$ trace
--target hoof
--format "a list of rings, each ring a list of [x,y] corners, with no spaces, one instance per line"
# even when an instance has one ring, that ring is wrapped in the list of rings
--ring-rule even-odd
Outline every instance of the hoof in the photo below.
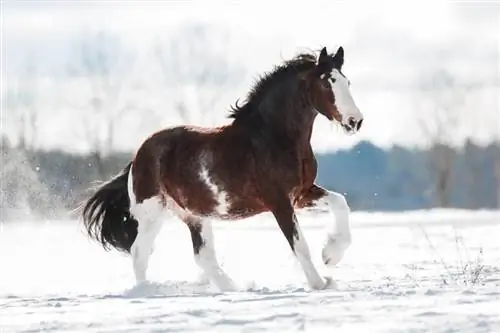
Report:
[[[340,262],[343,257],[343,252],[334,252],[325,248],[322,252],[322,259],[325,266],[330,267],[334,267]]]
[[[325,285],[323,289],[327,290],[330,289],[337,289],[337,285],[335,281],[334,281],[332,277],[325,277]]]
[[[325,278],[321,280],[314,284],[311,284],[310,287],[313,290],[319,290],[332,289],[336,289],[337,287],[336,283],[335,282],[332,277],[323,277]]]
[[[135,287],[139,287],[149,285],[150,283],[151,282],[146,279],[137,279],[135,283]]]
[[[203,272],[199,274],[196,280],[198,284],[203,285],[209,285],[210,283],[210,278]]]
[[[231,285],[218,286],[220,292],[234,292],[238,291],[238,289],[235,284],[229,284]]]
[[[336,253],[332,254],[328,254],[323,251],[322,254],[323,263],[326,264],[324,265],[331,268],[334,267],[341,261],[342,257],[343,256]]]
[[[221,280],[212,280],[212,281],[219,290],[221,292],[235,292],[239,290],[238,287],[235,282],[231,279],[227,277]]]
[[[322,259],[324,264],[328,267],[333,267],[337,265],[342,259],[344,255],[345,250],[349,247],[350,243],[350,238],[345,239],[340,237],[329,236],[325,245],[322,250]]]

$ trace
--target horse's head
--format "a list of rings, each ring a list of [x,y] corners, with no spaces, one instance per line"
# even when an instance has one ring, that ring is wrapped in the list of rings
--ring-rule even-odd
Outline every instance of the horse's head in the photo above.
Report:
[[[349,88],[350,82],[341,71],[344,61],[344,52],[341,46],[337,51],[335,55],[328,55],[326,48],[322,49],[315,67],[308,75],[311,81],[313,107],[320,113],[331,121],[338,121],[348,134],[353,134],[360,130],[363,120],[363,116],[354,101]]]

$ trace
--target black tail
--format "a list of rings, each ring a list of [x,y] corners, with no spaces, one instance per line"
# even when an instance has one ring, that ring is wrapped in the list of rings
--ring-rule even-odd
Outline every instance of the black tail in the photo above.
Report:
[[[138,222],[129,214],[130,202],[127,189],[128,177],[132,162],[130,162],[122,171],[122,172],[109,181],[100,186],[94,194],[85,204],[83,210],[83,221],[90,237],[96,239],[108,251],[112,246],[118,250],[130,253],[130,249],[137,235],[137,230]]]

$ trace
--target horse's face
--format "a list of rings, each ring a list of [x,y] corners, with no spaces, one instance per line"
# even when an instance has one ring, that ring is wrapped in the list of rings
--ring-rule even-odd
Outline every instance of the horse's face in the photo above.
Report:
[[[360,130],[363,120],[363,116],[354,101],[349,88],[350,82],[341,71],[344,60],[344,54],[343,49],[341,46],[334,56],[327,54],[326,48],[322,49],[315,69],[312,76],[313,83],[312,98],[315,109],[331,121],[338,121],[348,134],[353,134]]]

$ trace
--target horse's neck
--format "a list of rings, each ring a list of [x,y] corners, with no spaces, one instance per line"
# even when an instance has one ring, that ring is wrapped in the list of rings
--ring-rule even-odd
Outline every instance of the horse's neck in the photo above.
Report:
[[[279,116],[268,119],[267,130],[274,134],[273,136],[277,138],[277,140],[285,141],[289,145],[294,146],[299,150],[306,149],[311,146],[310,142],[315,115],[311,109],[304,107],[291,110],[287,112],[287,108],[283,108],[283,113]]]
[[[295,146],[301,150],[310,146],[310,141],[312,129],[316,113],[314,112],[307,95],[302,90],[303,88],[296,82],[287,82],[277,87],[256,105],[255,114],[260,133],[262,133],[271,140],[278,140],[282,145],[291,146]]]

